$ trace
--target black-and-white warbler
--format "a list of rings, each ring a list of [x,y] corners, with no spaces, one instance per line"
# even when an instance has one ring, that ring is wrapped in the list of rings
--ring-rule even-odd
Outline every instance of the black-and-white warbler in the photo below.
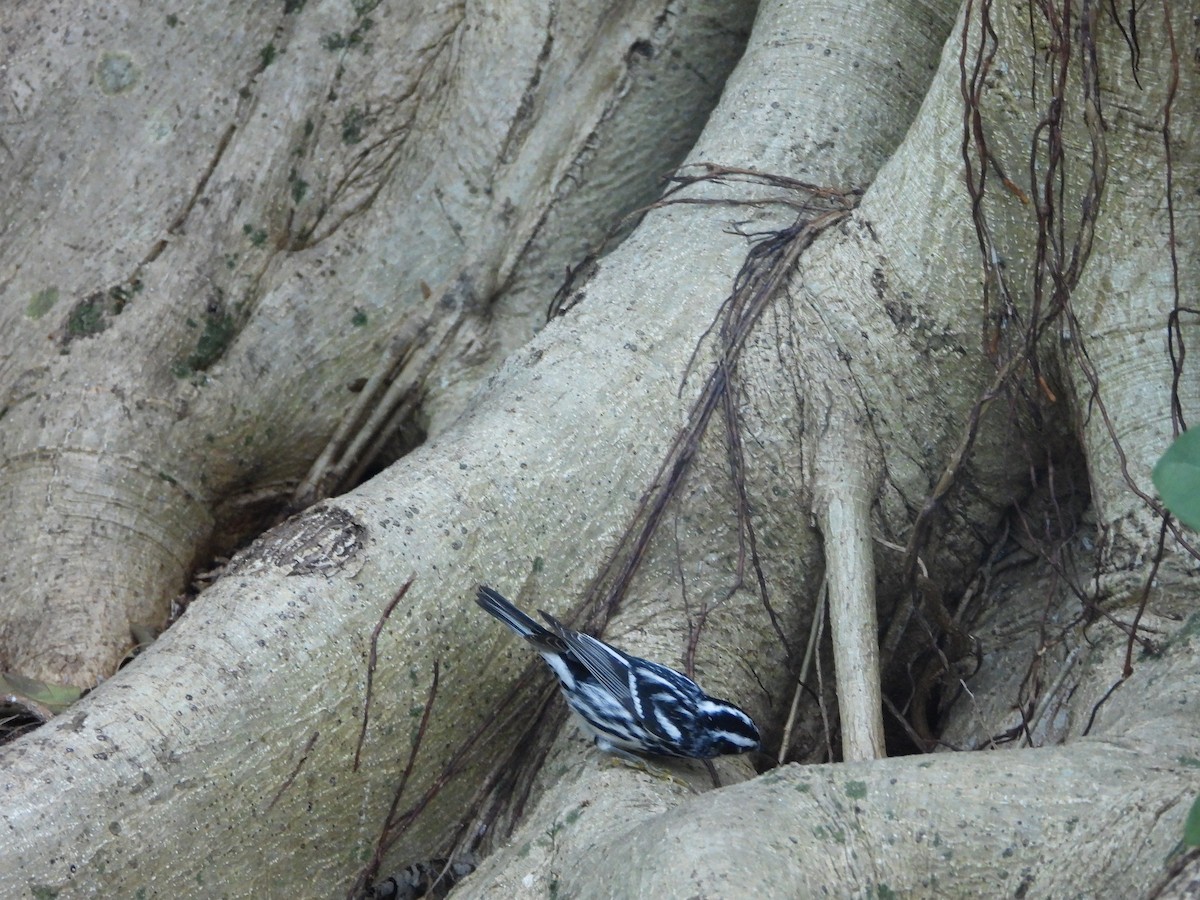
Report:
[[[491,587],[479,586],[477,604],[532,644],[558,677],[563,695],[574,712],[580,716],[600,750],[624,756],[626,752],[703,759],[758,750],[761,735],[751,718],[737,706],[708,696],[694,681],[668,667],[624,653],[591,636],[570,630],[544,611],[539,611],[551,628],[541,626]]]

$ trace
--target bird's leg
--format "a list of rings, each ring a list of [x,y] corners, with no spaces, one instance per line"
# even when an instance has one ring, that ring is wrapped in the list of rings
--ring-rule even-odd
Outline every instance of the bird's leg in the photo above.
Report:
[[[649,761],[643,757],[607,743],[601,744],[600,740],[595,741],[599,749],[608,754],[610,765],[620,765],[628,768],[639,769],[656,778],[668,781],[693,790],[689,784],[668,770],[651,765]]]

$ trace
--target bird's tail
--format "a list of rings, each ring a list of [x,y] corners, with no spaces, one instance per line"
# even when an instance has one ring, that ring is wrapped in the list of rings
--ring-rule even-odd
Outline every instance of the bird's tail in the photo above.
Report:
[[[476,599],[478,605],[505,624],[521,637],[538,642],[551,634],[547,630],[515,606],[496,590],[480,584]]]

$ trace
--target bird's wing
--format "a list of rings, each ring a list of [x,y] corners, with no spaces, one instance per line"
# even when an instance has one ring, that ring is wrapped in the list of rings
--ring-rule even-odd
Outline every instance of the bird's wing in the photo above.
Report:
[[[600,683],[610,693],[629,709],[635,709],[637,705],[632,695],[629,682],[630,657],[593,637],[568,629],[545,611],[538,611],[575,656]]]

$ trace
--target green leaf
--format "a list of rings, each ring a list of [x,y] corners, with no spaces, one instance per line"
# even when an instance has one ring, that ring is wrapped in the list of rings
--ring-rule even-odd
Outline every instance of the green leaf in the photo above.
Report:
[[[1193,803],[1189,813],[1185,824],[1184,837],[1184,843],[1188,846],[1193,847],[1200,846],[1200,796]]]
[[[46,718],[46,713],[56,714],[61,712],[81,697],[82,690],[70,685],[39,681],[11,672],[0,672],[0,703],[28,709],[39,718]]]
[[[1165,505],[1183,523],[1194,530],[1200,531],[1200,429],[1192,429],[1180,435],[1165,452],[1153,470],[1153,481]]]

